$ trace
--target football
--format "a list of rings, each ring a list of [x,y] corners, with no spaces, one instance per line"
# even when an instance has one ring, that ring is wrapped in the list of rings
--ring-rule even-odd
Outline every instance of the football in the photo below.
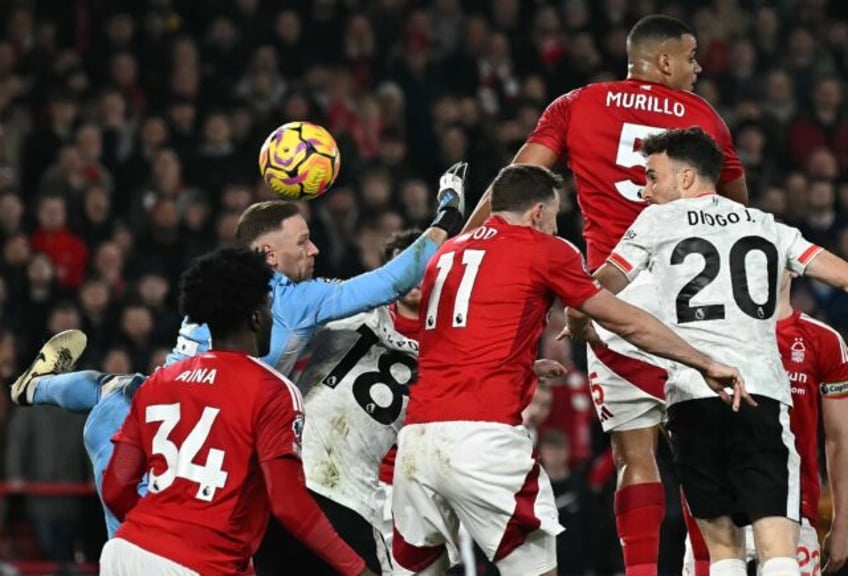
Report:
[[[340,166],[340,153],[333,137],[326,129],[313,123],[299,121],[285,124],[272,131],[262,145],[259,156],[259,169],[265,182],[280,196],[287,199],[313,199],[325,193],[336,179]]]

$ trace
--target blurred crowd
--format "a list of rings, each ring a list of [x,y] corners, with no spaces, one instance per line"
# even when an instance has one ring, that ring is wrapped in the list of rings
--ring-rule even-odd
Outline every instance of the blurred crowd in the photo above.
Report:
[[[82,366],[111,372],[152,371],[173,343],[179,320],[174,293],[179,274],[190,258],[231,240],[239,213],[253,201],[272,197],[259,180],[255,158],[264,136],[280,123],[306,119],[325,125],[339,141],[342,171],[332,191],[304,206],[319,253],[315,274],[343,278],[378,266],[382,244],[391,232],[430,221],[439,172],[460,159],[470,162],[469,204],[473,205],[498,169],[510,160],[552,98],[584,83],[625,77],[627,28],[641,16],[656,11],[681,17],[696,29],[703,72],[696,90],[717,108],[730,126],[747,174],[752,203],[801,228],[807,237],[848,258],[848,122],[844,79],[848,70],[848,25],[841,0],[108,0],[5,0],[0,7],[0,377],[7,381],[25,368],[46,337],[67,328],[82,328],[90,340]],[[9,408],[7,395],[0,395],[0,446],[7,481],[74,481],[88,478],[78,416]],[[550,452],[568,463],[556,476],[581,474],[579,503],[610,485],[613,469],[602,458],[602,441],[591,443],[593,420],[585,380],[576,367],[565,383],[554,383],[556,411],[581,424],[541,436]],[[65,560],[81,551],[67,548],[69,525],[83,517],[78,499],[28,499],[23,511],[7,507],[2,526],[28,515],[45,557]],[[844,330],[848,327],[848,295],[797,281],[794,297],[797,307]],[[595,544],[577,547],[587,557],[562,573],[615,572],[617,559]],[[581,216],[572,195],[564,199],[559,232],[580,245]],[[617,546],[607,506],[587,507],[581,519]],[[570,346],[545,338],[542,353],[574,368]],[[6,540],[0,556],[19,553]]]

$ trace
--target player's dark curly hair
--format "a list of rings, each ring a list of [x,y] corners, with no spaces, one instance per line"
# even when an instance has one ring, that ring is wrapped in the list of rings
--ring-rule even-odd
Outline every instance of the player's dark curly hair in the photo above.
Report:
[[[242,246],[248,247],[259,237],[269,232],[279,229],[283,221],[300,213],[298,206],[292,202],[276,200],[255,203],[248,207],[242,214],[238,223],[235,235],[236,241]]]
[[[627,40],[628,47],[640,45],[650,41],[663,41],[673,39],[678,39],[684,35],[689,34],[694,36],[694,33],[690,27],[681,21],[673,17],[669,16],[656,14],[642,17],[631,29],[628,35]]]
[[[648,137],[642,141],[641,153],[646,157],[655,154],[666,153],[671,160],[681,161],[695,168],[700,175],[714,183],[718,182],[720,174],[724,161],[724,156],[714,139],[700,128],[693,127],[685,129],[673,129]]]
[[[413,228],[400,231],[390,237],[384,246],[382,258],[382,262],[386,263],[395,257],[395,252],[403,251],[416,241],[421,235],[420,230]]]
[[[544,167],[527,164],[513,164],[505,167],[500,171],[492,183],[491,204],[491,212],[522,212],[541,202],[549,202],[564,186],[564,182],[561,176]]]
[[[246,248],[221,248],[195,259],[181,277],[180,288],[180,307],[182,312],[191,322],[208,324],[213,339],[230,336],[243,327],[249,320],[254,311],[261,307],[269,296],[269,285],[273,272],[266,262],[263,254]]]

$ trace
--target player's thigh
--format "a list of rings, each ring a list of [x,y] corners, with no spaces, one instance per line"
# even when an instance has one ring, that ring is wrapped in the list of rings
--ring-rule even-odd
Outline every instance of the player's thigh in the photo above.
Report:
[[[821,555],[818,537],[816,530],[805,517],[801,524],[798,542],[797,555],[802,576],[819,576],[821,572]]]
[[[159,555],[154,554],[132,543],[120,538],[113,538],[105,543],[100,559],[100,576],[146,576],[152,574],[160,576],[199,576],[198,573]]]
[[[726,443],[728,477],[737,497],[737,521],[740,525],[765,517],[785,517],[797,523],[800,519],[800,463],[789,421],[789,407],[771,398],[756,396],[758,407],[743,406],[738,413],[731,414]]]
[[[433,424],[418,424],[404,427],[398,437],[398,448],[392,492],[392,513],[394,528],[392,543],[392,552],[395,562],[394,573],[401,574],[409,572],[419,573],[435,564],[441,566],[442,562],[447,562],[447,544],[456,542],[460,521],[442,493],[443,469],[448,448],[441,441]]]
[[[590,388],[595,409],[604,431],[609,432],[653,427],[659,425],[665,417],[665,395],[664,390],[669,373],[665,368],[649,363],[646,358],[637,358],[630,354],[623,354],[610,347],[598,346],[589,346],[587,356]]]
[[[730,409],[718,398],[683,401],[668,408],[669,418],[667,424],[676,472],[693,516],[698,519],[710,519],[731,515],[736,511],[735,498],[727,475],[723,427]]]
[[[538,530],[554,536],[562,531],[550,483],[544,471],[533,457],[532,441],[524,427],[493,423],[469,422],[454,422],[440,424],[440,433],[446,438],[451,450],[439,452],[448,455],[439,467],[441,475],[440,484],[447,500],[473,539],[490,560],[497,562],[521,546],[527,537]]]

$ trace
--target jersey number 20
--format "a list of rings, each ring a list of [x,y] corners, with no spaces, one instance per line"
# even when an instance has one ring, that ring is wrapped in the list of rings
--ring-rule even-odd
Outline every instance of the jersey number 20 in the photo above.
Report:
[[[223,488],[229,474],[223,470],[224,451],[210,447],[205,465],[194,464],[193,460],[205,443],[220,409],[205,407],[200,418],[179,448],[168,438],[181,418],[179,403],[147,406],[145,413],[145,422],[162,422],[152,440],[152,453],[163,456],[167,466],[161,474],[157,474],[151,469],[149,473],[149,492],[158,493],[168,489],[178,477],[194,482],[199,485],[195,498],[211,503],[217,489]]]
[[[778,253],[776,248],[770,241],[758,236],[746,236],[736,241],[731,248],[729,254],[730,274],[733,298],[740,310],[752,318],[763,320],[771,318],[775,311],[776,303],[776,285],[778,262]],[[725,319],[725,305],[718,303],[691,306],[691,300],[718,277],[721,266],[720,252],[711,242],[699,237],[691,237],[678,242],[671,255],[671,265],[681,265],[689,255],[697,254],[703,257],[704,267],[698,274],[682,287],[676,299],[677,323],[681,324],[697,321]],[[768,281],[766,301],[762,303],[755,302],[750,294],[746,258],[753,250],[765,255]]]

